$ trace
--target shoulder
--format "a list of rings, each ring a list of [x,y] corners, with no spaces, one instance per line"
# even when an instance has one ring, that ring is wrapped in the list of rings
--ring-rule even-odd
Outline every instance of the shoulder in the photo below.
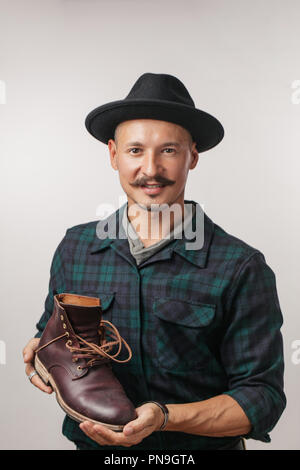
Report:
[[[251,243],[229,232],[219,225],[213,222],[213,236],[211,242],[210,253],[213,259],[223,259],[230,268],[235,271],[252,259],[256,259],[265,263],[265,257],[260,248],[251,244]]]
[[[69,227],[66,231],[66,238],[69,239],[79,239],[79,238],[86,241],[90,240],[90,241],[94,240],[95,237],[97,224],[99,223],[99,220],[93,220],[95,221],[91,221],[79,224]]]
[[[267,261],[265,256],[261,249],[242,239],[228,232],[222,227],[215,223],[210,253],[211,263],[215,272],[220,273],[219,268],[221,269],[221,274],[226,293],[225,298],[227,303],[238,289],[242,298],[246,298],[249,294],[249,304],[251,301],[251,295],[255,295],[256,291],[261,297],[269,295],[273,298],[277,299],[276,288],[276,276],[274,271]]]
[[[116,226],[116,222],[118,219],[118,214],[120,211],[119,209],[102,219],[100,219],[78,224],[68,228],[65,235],[64,240],[65,247],[69,250],[71,249],[73,251],[80,246],[80,250],[85,250],[94,249],[92,247],[101,248],[103,242],[105,244],[107,239],[109,236],[111,228]],[[102,232],[103,232],[105,236],[101,236]],[[106,228],[109,227],[109,230]]]
[[[83,223],[72,226],[66,229],[65,233],[58,245],[56,249],[54,257],[58,255],[63,259],[67,257],[66,259],[69,259],[70,252],[71,253],[81,252],[89,249],[89,247],[93,245],[96,237],[96,227],[99,221],[97,220]]]
[[[254,252],[260,251],[258,247],[254,246],[244,239],[242,239],[231,233],[227,231],[222,227],[214,222],[214,228],[215,242],[220,246],[231,246],[233,249],[245,254],[250,254]]]
[[[70,238],[82,237],[83,240],[91,240],[91,241],[97,237],[97,232],[100,228],[104,228],[111,224],[112,225],[116,225],[117,222],[122,215],[123,214],[124,206],[109,214],[106,218],[100,219],[79,224],[73,226],[68,228],[65,234]]]

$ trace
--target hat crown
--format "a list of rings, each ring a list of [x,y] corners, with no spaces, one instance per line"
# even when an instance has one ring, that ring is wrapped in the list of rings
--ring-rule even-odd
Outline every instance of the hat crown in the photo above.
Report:
[[[195,107],[194,102],[184,84],[177,78],[171,75],[165,74],[145,73],[139,77],[126,97],[125,100],[157,100],[168,101]]]

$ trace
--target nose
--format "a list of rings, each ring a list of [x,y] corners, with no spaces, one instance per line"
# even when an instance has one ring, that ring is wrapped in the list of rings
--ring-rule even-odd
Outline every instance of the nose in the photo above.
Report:
[[[161,163],[157,157],[154,152],[146,152],[144,156],[142,163],[142,172],[149,177],[153,177],[157,174],[159,173],[161,167]]]

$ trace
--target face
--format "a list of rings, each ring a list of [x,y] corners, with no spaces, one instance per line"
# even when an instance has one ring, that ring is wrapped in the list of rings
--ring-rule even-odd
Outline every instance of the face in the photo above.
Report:
[[[128,198],[128,205],[135,203],[148,210],[151,208],[151,204],[168,204],[179,203],[184,204],[184,190],[189,170],[196,166],[198,159],[198,152],[189,132],[181,126],[169,122],[149,119],[137,119],[122,122],[116,129],[115,140],[110,139],[108,143],[112,167],[119,172],[120,183]]]

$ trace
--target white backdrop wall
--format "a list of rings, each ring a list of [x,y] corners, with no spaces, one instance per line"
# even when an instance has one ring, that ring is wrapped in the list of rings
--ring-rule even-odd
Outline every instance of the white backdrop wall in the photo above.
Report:
[[[117,174],[110,166],[107,147],[90,136],[84,128],[84,118],[91,109],[106,102],[124,98],[138,77],[145,72],[173,74],[183,81],[198,107],[216,116],[225,128],[225,138],[215,149],[201,154],[197,168],[189,174],[185,197],[201,203],[209,216],[224,229],[262,251],[276,275],[279,298],[284,318],[285,384],[288,406],[271,435],[272,442],[267,444],[252,440],[246,441],[249,449],[300,449],[299,422],[300,355],[292,347],[300,337],[298,293],[300,251],[299,238],[299,164],[300,82],[299,43],[300,5],[298,1],[183,0],[47,0],[0,0],[0,144],[1,236],[0,390],[0,449],[73,449],[73,445],[61,435],[62,412],[54,399],[31,386],[25,376],[21,349],[35,333],[35,324],[41,315],[48,287],[50,263],[55,249],[68,227],[97,219],[97,207],[104,202],[118,206],[125,201]]]

